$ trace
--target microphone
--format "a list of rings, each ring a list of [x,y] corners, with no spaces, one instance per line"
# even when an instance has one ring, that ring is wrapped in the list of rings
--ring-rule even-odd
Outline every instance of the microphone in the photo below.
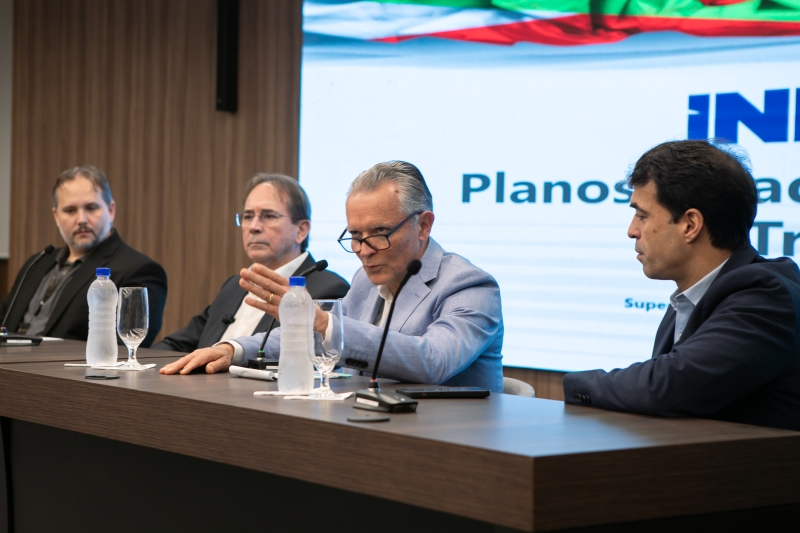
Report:
[[[422,266],[421,261],[415,259],[408,264],[405,274],[400,283],[392,301],[387,317],[373,370],[368,389],[357,391],[355,408],[385,412],[412,412],[416,410],[418,402],[408,397],[398,393],[382,393],[377,379],[379,367],[395,305],[402,289],[411,277],[419,272]]]
[[[313,266],[307,269],[298,275],[298,277],[306,277],[312,273],[317,271],[321,271],[325,270],[328,266],[328,262],[325,260],[321,260],[316,262]]]
[[[24,272],[22,277],[13,296],[0,325],[0,346],[8,344],[8,340],[23,341],[29,341],[18,343],[24,345],[37,345],[41,343],[41,338],[32,336],[17,334],[9,334],[6,327],[6,323],[27,275],[34,265],[43,257],[53,252],[55,248],[52,244],[49,245],[37,255]]]
[[[235,322],[236,320],[234,315],[232,314],[227,314],[223,316],[221,320],[223,324],[229,325]]]
[[[274,364],[274,360],[269,360],[264,357],[264,348],[270,334],[274,327],[276,322],[275,317],[273,317],[266,331],[255,360],[248,363],[251,368],[265,369],[267,364],[270,363]],[[325,270],[328,266],[328,262],[325,260],[321,260],[299,274],[298,277],[306,277],[314,272]]]

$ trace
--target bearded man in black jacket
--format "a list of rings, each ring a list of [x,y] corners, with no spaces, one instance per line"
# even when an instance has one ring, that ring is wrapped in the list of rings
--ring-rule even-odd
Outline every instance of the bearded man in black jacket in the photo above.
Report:
[[[117,287],[147,287],[149,303],[149,327],[147,335],[141,346],[148,347],[160,332],[167,293],[167,276],[161,265],[127,245],[113,226],[116,208],[106,176],[98,169],[89,165],[67,169],[57,179],[52,195],[54,220],[66,245],[42,256],[33,266],[27,276],[23,275],[39,254],[28,259],[21,269],[9,294],[0,306],[0,320],[8,313],[6,325],[9,332],[81,340],[87,340],[89,314],[87,295],[89,287],[96,277],[96,268],[105,267],[111,270],[111,279]],[[19,293],[10,311],[9,307],[18,289]]]

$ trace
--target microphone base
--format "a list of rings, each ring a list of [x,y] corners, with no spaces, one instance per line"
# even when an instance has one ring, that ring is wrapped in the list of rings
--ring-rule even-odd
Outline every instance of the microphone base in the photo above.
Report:
[[[356,396],[354,408],[372,411],[397,413],[408,412],[415,412],[418,405],[418,401],[398,393],[394,392],[384,392],[374,389],[364,389],[356,392]]]
[[[0,347],[29,346],[38,346],[42,341],[41,337],[10,333],[6,335],[0,335]]]
[[[267,359],[263,358],[257,358],[256,360],[247,360],[247,367],[260,370],[277,369],[278,367],[278,360]]]

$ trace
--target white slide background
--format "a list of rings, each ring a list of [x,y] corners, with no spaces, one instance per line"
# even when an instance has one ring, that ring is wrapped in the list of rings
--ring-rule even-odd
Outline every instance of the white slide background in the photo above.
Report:
[[[740,123],[738,144],[750,155],[755,178],[770,177],[781,181],[781,201],[761,204],[757,220],[783,221],[783,228],[770,230],[769,256],[782,256],[783,231],[800,232],[800,204],[789,199],[788,184],[800,177],[800,142],[794,142],[795,89],[800,87],[800,39],[700,39],[663,33],[629,39],[621,44],[557,49],[535,45],[504,47],[466,43],[409,42],[398,45],[344,41],[317,41],[307,36],[302,73],[300,182],[310,194],[313,207],[312,253],[330,262],[330,268],[349,279],[360,265],[356,257],[341,250],[335,240],[345,227],[344,199],[351,180],[376,162],[397,159],[410,161],[420,168],[432,192],[436,217],[433,236],[445,249],[460,254],[495,276],[501,288],[505,326],[504,365],[558,370],[623,367],[650,357],[654,335],[664,311],[625,306],[626,299],[665,304],[675,285],[670,282],[648,280],[642,273],[626,231],[632,215],[625,196],[613,190],[643,152],[662,141],[687,138],[688,95],[725,93],[737,92],[761,109],[766,89],[791,89],[789,143],[765,143]],[[579,184],[597,180],[610,188],[608,199],[591,205],[576,198]],[[491,186],[462,203],[462,175],[481,174],[491,177]],[[536,186],[536,203],[511,203],[514,182],[529,181]],[[566,181],[572,185],[571,203],[561,203],[560,187],[555,189],[552,203],[543,203],[544,182]],[[496,173],[505,173],[504,203],[495,202]],[[714,134],[713,104],[709,136]]]

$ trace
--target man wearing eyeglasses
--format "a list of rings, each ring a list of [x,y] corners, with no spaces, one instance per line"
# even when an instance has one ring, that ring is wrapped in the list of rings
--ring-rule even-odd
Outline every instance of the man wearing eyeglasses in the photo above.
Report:
[[[293,178],[278,174],[257,174],[248,181],[245,187],[244,211],[236,215],[236,223],[241,229],[245,252],[253,263],[287,277],[301,273],[316,263],[307,250],[310,228],[310,203],[305,192]],[[240,276],[236,275],[226,281],[212,304],[190,320],[186,327],[168,336],[152,348],[156,349],[187,352],[211,346],[218,342],[266,331],[278,325],[277,319],[246,303],[247,291],[239,285]],[[343,298],[350,286],[344,279],[332,272],[322,271],[307,275],[307,287],[313,298]],[[265,299],[275,298],[268,294]]]
[[[405,382],[459,386],[478,386],[502,392],[502,359],[503,325],[499,287],[494,278],[462,257],[445,251],[430,235],[434,219],[431,194],[419,170],[408,162],[394,161],[376,165],[358,176],[351,186],[346,203],[347,226],[339,241],[346,250],[358,255],[363,268],[355,274],[350,291],[343,301],[345,350],[341,364],[355,372],[371,374],[389,308],[410,261],[418,258],[423,263],[419,274],[412,277],[398,297],[381,362],[380,376]],[[208,373],[227,370],[231,364],[242,365],[256,356],[263,334],[236,339],[189,355],[161,369],[163,374],[188,373],[204,364]],[[287,279],[273,272],[257,267],[242,273],[241,285],[262,299],[272,293],[274,302],[253,302],[261,309],[275,317],[279,299],[288,289]],[[315,315],[314,330],[326,335],[331,318],[319,309]],[[280,331],[276,329],[269,337],[265,352],[278,355]]]

